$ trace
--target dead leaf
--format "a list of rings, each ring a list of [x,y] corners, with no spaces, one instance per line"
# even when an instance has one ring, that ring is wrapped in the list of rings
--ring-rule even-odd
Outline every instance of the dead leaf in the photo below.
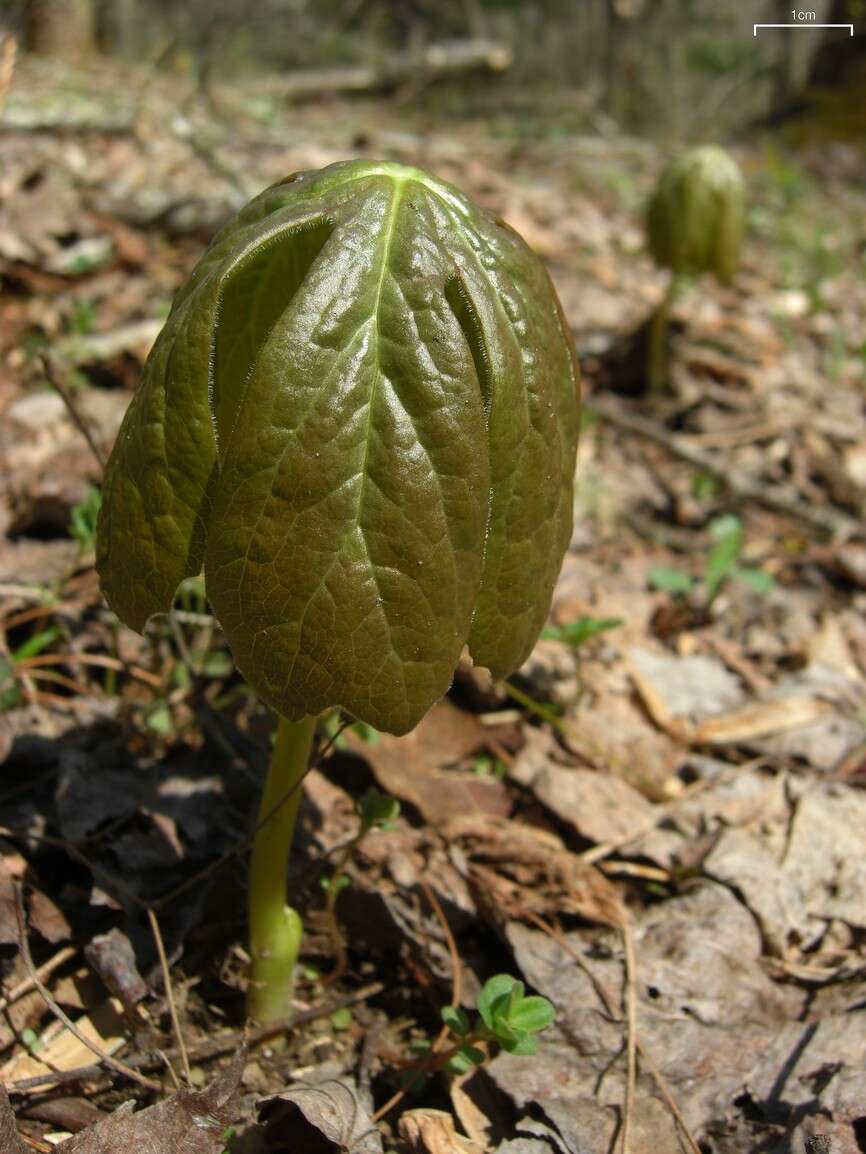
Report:
[[[25,1154],[24,1147],[19,1139],[15,1116],[12,1110],[7,1092],[1,1080],[0,1082],[0,1151],[4,1154]]]
[[[261,1117],[266,1127],[269,1139],[277,1142],[289,1149],[298,1151],[312,1147],[311,1143],[318,1141],[317,1150],[346,1154],[383,1154],[382,1138],[360,1097],[356,1086],[351,1081],[334,1079],[315,1084],[301,1084],[277,1096],[265,1100],[261,1105]]]
[[[553,834],[506,819],[467,815],[449,823],[443,833],[462,850],[465,871],[480,909],[496,928],[501,929],[512,919],[524,919],[530,916],[553,918],[563,915],[577,916],[609,926],[621,926],[626,918],[619,891],[598,869],[565,849],[562,842]]]
[[[619,777],[607,772],[546,764],[528,780],[520,778],[516,772],[511,774],[532,790],[541,802],[561,819],[571,825],[579,836],[595,843],[618,842],[647,828],[654,815],[654,806]]]
[[[420,1108],[407,1111],[401,1116],[398,1127],[399,1133],[406,1143],[412,1154],[477,1154],[484,1149],[457,1132],[452,1115],[444,1111],[432,1109]]]
[[[784,861],[784,873],[795,881],[801,892],[806,909],[815,916],[828,920],[836,918],[860,929],[866,928],[866,855],[863,851],[863,831],[866,826],[866,796],[863,791],[844,784],[819,782],[807,791],[797,805],[790,831],[789,845]]]
[[[762,702],[747,706],[736,712],[708,719],[697,726],[694,733],[694,741],[698,744],[715,745],[738,744],[769,737],[790,730],[803,728],[825,717],[830,710],[827,704],[814,699],[789,697],[781,699]]]
[[[35,890],[30,894],[28,923],[46,940],[53,945],[70,939],[72,933],[70,925],[65,915],[53,901],[40,891]]]
[[[16,877],[20,877],[20,873],[14,872],[6,858],[0,856],[0,945],[16,945],[19,941],[20,935],[18,918],[16,910],[17,901],[15,884]]]
[[[232,1100],[238,1087],[245,1057],[242,1051],[230,1065],[217,1076],[208,1088],[201,1092],[181,1091],[162,1102],[135,1113],[133,1102],[126,1103],[105,1120],[56,1146],[58,1154],[188,1154],[223,1154],[225,1147],[225,1131],[236,1116]]]
[[[68,1070],[93,1063],[93,1051],[57,1021],[51,1025],[41,1039],[43,1043],[37,1054],[26,1051],[17,1052],[0,1070],[0,1076],[15,1080],[49,1073],[58,1070]],[[116,1053],[126,1044],[126,1023],[122,1015],[122,1005],[114,998],[102,1005],[94,1007],[87,1015],[78,1019],[75,1024],[83,1035],[110,1056]]]
[[[402,737],[379,733],[375,742],[367,742],[350,730],[346,733],[347,745],[367,761],[384,791],[416,807],[426,821],[437,826],[465,813],[482,812],[504,815],[510,810],[510,802],[504,784],[497,779],[441,769],[445,765],[460,761],[486,747],[488,735],[476,716],[460,710],[447,702],[441,702],[432,708],[414,731]]]
[[[659,653],[634,647],[628,653],[629,671],[651,716],[663,728],[679,733],[683,722],[696,722],[708,717],[728,712],[743,702],[743,691],[739,681],[718,658],[697,654],[683,657]]]
[[[767,848],[755,837],[742,829],[727,829],[703,864],[705,872],[719,881],[734,888],[757,919],[770,952],[782,958],[800,943],[807,942],[814,933],[814,925],[803,903],[803,893],[793,877],[782,868]]]

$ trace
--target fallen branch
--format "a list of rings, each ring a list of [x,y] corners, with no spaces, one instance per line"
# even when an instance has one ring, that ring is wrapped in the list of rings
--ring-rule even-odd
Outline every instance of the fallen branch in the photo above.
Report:
[[[670,433],[656,422],[629,412],[608,398],[594,396],[588,406],[608,423],[628,433],[642,437],[664,448],[672,454],[713,476],[723,483],[732,494],[805,523],[842,541],[864,537],[863,525],[851,517],[828,508],[820,508],[806,504],[795,492],[744,477],[733,468],[729,459],[721,459],[686,441],[684,437]]]
[[[479,39],[432,44],[420,50],[396,55],[377,65],[318,70],[300,70],[267,84],[267,92],[295,101],[330,95],[391,91],[408,82],[421,83],[478,71],[497,73],[507,70],[512,60],[511,50],[501,43]]]

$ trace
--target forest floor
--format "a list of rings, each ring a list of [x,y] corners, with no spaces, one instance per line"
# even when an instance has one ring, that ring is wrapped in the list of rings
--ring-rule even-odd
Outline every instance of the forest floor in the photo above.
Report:
[[[645,253],[640,210],[664,156],[648,143],[508,116],[436,118],[423,104],[367,100],[285,109],[266,85],[219,92],[213,108],[156,74],[106,68],[85,79],[24,63],[0,125],[0,971],[0,1147],[6,1151],[221,1153],[400,1150],[444,1154],[656,1154],[681,1151],[853,1154],[866,1149],[866,571],[863,514],[866,497],[866,187],[863,152],[835,144],[796,153],[763,139],[735,149],[749,184],[749,239],[735,286],[695,283],[676,304],[670,388],[647,398],[639,356],[646,322],[666,284]],[[119,625],[101,599],[91,557],[99,470],[171,298],[217,227],[252,194],[288,173],[361,154],[427,166],[506,218],[549,262],[586,375],[575,528],[544,640],[507,688],[466,669],[413,735],[398,739],[355,725],[324,749],[307,780],[292,885],[308,926],[295,1022],[283,1046],[244,1027],[246,861],[273,722],[236,674],[197,580],[186,583],[170,620],[154,623],[144,639]],[[533,1058],[499,1053],[463,1076],[437,1074],[387,1107],[454,998],[471,1011],[481,983],[505,971],[553,1001],[558,1015]],[[321,879],[358,828],[357,801],[371,785],[401,801],[401,816],[357,847],[336,909],[349,963],[336,982]],[[58,386],[87,425],[96,453],[71,418]]]

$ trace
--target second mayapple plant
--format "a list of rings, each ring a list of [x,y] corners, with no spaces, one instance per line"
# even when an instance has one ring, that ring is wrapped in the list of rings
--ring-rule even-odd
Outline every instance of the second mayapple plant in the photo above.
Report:
[[[241,672],[279,720],[252,857],[250,888],[251,1014],[265,1020],[283,1017],[290,1007],[302,923],[286,899],[286,872],[299,795],[319,714],[336,706],[379,730],[409,732],[448,688],[464,647],[497,677],[507,677],[525,660],[544,622],[572,525],[572,492],[578,421],[578,371],[567,326],[545,267],[512,228],[478,208],[457,189],[419,169],[386,162],[354,161],[286,178],[254,199],[214,240],[177,296],[125,418],[107,469],[98,532],[97,563],[106,599],[125,622],[140,631],[152,615],[169,611],[179,583],[203,570],[207,595]]]
[[[736,275],[740,263],[745,219],[745,202],[743,178],[735,160],[722,148],[710,145],[688,149],[663,170],[648,206],[646,223],[649,248],[656,264],[670,272],[667,290],[651,321],[649,338],[647,371],[650,391],[659,391],[667,378],[667,342],[671,309],[687,279],[710,272],[721,284],[729,284]]]

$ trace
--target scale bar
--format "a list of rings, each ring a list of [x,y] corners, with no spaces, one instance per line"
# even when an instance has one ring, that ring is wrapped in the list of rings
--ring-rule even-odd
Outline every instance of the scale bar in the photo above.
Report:
[[[757,37],[757,30],[760,28],[798,28],[802,27],[807,28],[845,28],[849,29],[850,36],[854,37],[854,23],[816,23],[808,21],[793,23],[757,23],[753,25],[753,37]]]

